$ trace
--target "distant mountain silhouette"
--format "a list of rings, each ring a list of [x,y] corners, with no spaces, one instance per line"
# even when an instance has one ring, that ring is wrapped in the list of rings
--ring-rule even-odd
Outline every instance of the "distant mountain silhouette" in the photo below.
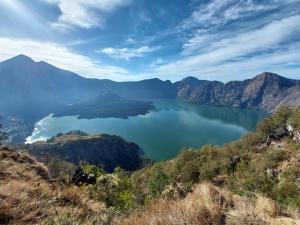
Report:
[[[176,97],[175,89],[170,81],[162,81],[158,79],[152,79],[135,82],[116,82],[109,80],[90,79],[82,77],[72,72],[60,69],[45,62],[36,62],[24,55],[20,55],[0,63],[0,96],[2,100],[0,103],[0,111],[18,112],[21,110],[32,113],[32,109],[36,107],[36,110],[40,112],[51,112],[53,108],[56,108],[62,105],[71,104],[84,99],[94,98],[104,91],[109,91],[125,98],[137,99],[150,98],[155,98]]]
[[[117,82],[105,79],[104,80],[84,78],[72,72],[60,69],[45,62],[36,62],[24,55],[20,55],[0,63],[0,96],[2,100],[0,103],[0,111],[8,111],[13,108],[17,113],[21,110],[28,111],[32,114],[33,109],[36,109],[36,113],[48,113],[61,106],[77,103],[85,99],[95,100],[103,92],[113,93],[123,98],[134,99],[176,98],[183,101],[199,104],[218,105],[257,109],[267,111],[273,111],[278,105],[287,104],[300,105],[300,92],[297,80],[288,79],[275,74],[266,72],[251,79],[240,81],[233,81],[226,83],[215,81],[198,80],[196,77],[188,77],[175,83],[168,81],[163,81],[157,78],[133,82]]]

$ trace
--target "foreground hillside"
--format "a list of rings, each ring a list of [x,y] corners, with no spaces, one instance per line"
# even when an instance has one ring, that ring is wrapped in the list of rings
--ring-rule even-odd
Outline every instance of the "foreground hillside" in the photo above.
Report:
[[[123,213],[112,208],[108,208],[104,201],[92,199],[89,194],[88,187],[80,187],[57,180],[51,180],[47,168],[28,155],[9,150],[0,149],[0,157],[1,167],[0,174],[1,178],[0,183],[0,224],[43,224],[47,225],[80,224],[93,225],[91,224],[112,225],[138,225],[142,224],[147,225],[177,225],[186,224],[195,225],[204,224],[217,225],[221,224],[240,225],[280,225],[299,224],[300,220],[297,220],[297,211],[283,212],[276,202],[259,194],[243,197],[232,193],[226,189],[217,187],[209,183],[204,183],[198,184],[193,187],[193,192],[189,194],[183,199],[179,197],[175,198],[165,197],[161,199],[153,200],[142,210],[141,208],[136,211]]]
[[[220,147],[216,146],[206,146],[198,151],[186,150],[172,160],[156,163],[138,171],[131,173],[116,167],[113,173],[107,173],[97,166],[84,163],[80,165],[87,174],[93,173],[96,178],[95,184],[77,186],[73,184],[67,176],[60,173],[63,179],[55,180],[49,175],[48,169],[31,157],[12,150],[0,149],[0,224],[99,224],[136,225],[140,224],[163,225],[179,225],[183,224],[200,225],[300,225],[300,108],[293,110],[289,108],[283,107],[259,125],[256,132],[249,134],[238,141]],[[62,165],[59,172],[66,171]],[[53,170],[53,166],[49,165],[49,170]]]
[[[202,183],[194,187],[193,193],[189,194],[184,200],[167,200],[165,199],[159,200],[151,204],[144,213],[138,212],[134,213],[117,224],[130,225],[182,225],[186,224],[193,225],[279,225],[296,225],[300,224],[300,220],[293,218],[298,216],[295,214],[283,214],[276,202],[270,199],[258,194],[252,197],[243,197],[234,194],[224,189],[219,188],[208,183]]]
[[[18,225],[33,224],[43,224],[47,225],[62,224],[79,224],[75,221],[80,221],[86,224],[95,224],[94,221],[96,221],[100,224],[105,224],[109,219],[109,215],[103,203],[92,201],[85,193],[74,186],[67,186],[61,181],[51,179],[47,168],[32,157],[26,154],[0,148],[0,224],[14,224]]]
[[[278,201],[284,208],[292,207],[300,209],[300,121],[300,107],[294,111],[288,107],[283,107],[271,116],[258,125],[257,131],[249,134],[238,141],[227,144],[221,147],[209,145],[202,148],[197,151],[187,149],[177,156],[175,159],[159,163],[153,166],[137,172],[132,176],[134,180],[139,180],[139,185],[147,187],[148,178],[155,174],[159,173],[166,185],[175,182],[184,184],[189,186],[199,182],[208,181],[216,185],[224,187],[240,195],[252,195],[258,193],[262,193],[266,196]]]

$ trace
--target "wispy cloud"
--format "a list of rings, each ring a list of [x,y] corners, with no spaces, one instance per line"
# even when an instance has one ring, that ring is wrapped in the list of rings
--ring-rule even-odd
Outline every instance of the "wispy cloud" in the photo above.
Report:
[[[136,42],[136,40],[132,38],[127,38],[125,42],[129,44],[135,44]]]
[[[141,46],[143,47],[135,48],[105,48],[100,51],[100,52],[105,54],[115,59],[129,60],[133,58],[138,58],[143,57],[148,53],[154,52],[155,51],[159,49],[161,47],[157,47]]]
[[[178,76],[208,73],[211,74],[221,74],[224,76],[228,75],[230,66],[238,68],[241,68],[238,63],[242,63],[242,65],[250,71],[246,63],[257,59],[257,67],[254,63],[250,63],[252,67],[251,71],[255,70],[259,68],[262,69],[261,60],[263,59],[266,63],[263,68],[269,68],[273,65],[272,60],[276,59],[277,65],[282,65],[283,67],[296,57],[300,58],[300,50],[298,54],[291,48],[287,51],[288,44],[291,40],[295,42],[300,33],[300,15],[293,16],[273,22],[259,29],[243,33],[235,37],[219,39],[219,41],[217,36],[211,35],[195,37],[193,38],[183,45],[183,52],[188,52],[191,56],[183,56],[182,59],[162,65],[155,70],[160,74],[173,74],[174,77]],[[286,57],[278,57],[282,54]],[[211,39],[216,39],[213,41],[208,41]],[[223,70],[226,66],[227,70]]]
[[[236,1],[226,0],[213,0],[206,4],[202,4],[194,11],[190,17],[186,19],[180,24],[179,29],[189,29],[200,26],[205,27],[211,29],[216,26],[221,26],[227,23],[241,18],[245,18],[249,16],[253,16],[253,13],[257,13],[259,12],[271,10],[277,7],[283,3],[275,0],[270,0],[269,5],[264,3],[268,1],[256,2],[252,0],[240,0]],[[294,0],[292,1],[298,1]]]
[[[189,29],[196,26],[200,24],[204,24],[208,22],[211,24],[214,24],[220,21],[216,18],[219,12],[224,11],[224,8],[228,6],[231,1],[229,0],[214,0],[207,4],[201,4],[198,9],[197,9],[193,12],[191,16],[182,22],[181,27],[183,29]]]
[[[192,52],[196,52],[201,49],[202,53],[203,50],[211,55],[213,59],[218,61],[222,59],[227,60],[233,57],[242,56],[246,54],[251,53],[257,51],[267,50],[273,48],[277,48],[277,45],[284,41],[287,41],[298,33],[300,32],[300,15],[296,16],[292,16],[278,21],[275,21],[259,29],[254,30],[243,33],[235,37],[228,38],[217,40],[218,37],[222,37],[222,35],[204,35],[200,33],[199,36],[195,36],[186,43],[184,43],[183,47],[184,51],[192,53]]]
[[[45,61],[54,65],[60,68],[72,71],[77,73],[86,77],[97,78],[107,78],[117,80],[128,80],[132,79],[129,72],[125,69],[120,67],[112,66],[101,63],[81,54],[77,53],[70,49],[59,44],[47,42],[39,42],[30,40],[18,39],[14,39],[0,38],[0,61],[5,60],[14,56],[18,54],[24,54],[29,56],[38,61]]]
[[[89,77],[109,78],[117,80],[134,80],[152,77],[158,77],[175,81],[189,75],[198,75],[204,78],[219,79],[225,81],[232,79],[242,79],[241,74],[250,76],[263,71],[268,70],[286,75],[297,75],[300,79],[300,0],[211,0],[207,1],[193,0],[189,5],[184,1],[173,2],[156,0],[152,1],[118,0],[41,0],[33,1],[11,0],[0,0],[0,14],[4,16],[0,22],[0,60],[22,53],[30,56],[37,60],[44,60],[62,68],[70,70]],[[56,32],[48,27],[50,22],[55,27],[67,31],[67,33]],[[98,28],[104,26],[109,29],[94,29],[81,32],[79,28]],[[110,62],[110,65],[103,63],[102,58]],[[117,60],[107,60],[108,56]],[[118,18],[107,19],[116,15]],[[117,20],[121,17],[123,21]]]
[[[84,28],[90,28],[95,26],[100,27],[104,26],[105,22],[105,17],[110,13],[120,7],[130,4],[131,0],[43,0],[51,4],[56,4],[59,8],[61,12],[57,22],[53,23],[54,27],[66,29],[65,28],[76,26]]]

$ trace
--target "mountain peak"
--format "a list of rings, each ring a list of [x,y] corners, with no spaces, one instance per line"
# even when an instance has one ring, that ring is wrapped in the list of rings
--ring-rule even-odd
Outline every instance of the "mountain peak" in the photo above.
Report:
[[[186,77],[180,81],[186,82],[184,81],[199,81],[199,79],[195,77],[191,76],[187,76],[189,77]]]
[[[191,76],[189,76],[183,79],[178,83],[181,83],[186,84],[192,86],[196,86],[202,83],[203,81],[204,80],[199,80],[198,78]]]
[[[264,72],[260,74],[255,77],[256,78],[264,79],[271,78],[283,78],[283,77],[277,74],[269,72]]]
[[[22,62],[22,63],[26,62],[24,63],[28,62],[26,63],[30,62],[31,63],[35,61],[31,58],[23,54],[19,54],[21,55],[18,55],[9,59],[3,62],[19,63]]]
[[[30,57],[26,55],[22,54],[16,56],[10,59],[13,59],[11,60],[15,59],[16,61],[16,59],[21,60],[25,60],[32,61],[34,60]]]

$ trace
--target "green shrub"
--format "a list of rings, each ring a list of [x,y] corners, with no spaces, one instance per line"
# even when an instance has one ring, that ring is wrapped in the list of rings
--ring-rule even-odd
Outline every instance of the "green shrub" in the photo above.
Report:
[[[44,158],[42,160],[46,165],[49,171],[50,177],[58,179],[58,178],[62,178],[67,180],[72,177],[76,169],[76,166],[73,164],[69,162],[50,157],[48,157],[46,158],[48,159]]]
[[[292,126],[295,128],[299,131],[300,131],[300,107],[298,107],[294,112],[292,116],[291,117],[290,121]]]
[[[246,149],[253,148],[251,147],[256,146],[266,141],[265,136],[263,133],[259,132],[254,132],[256,133],[250,133],[242,137],[241,141],[240,141],[243,146],[241,146],[242,148]]]
[[[293,112],[292,108],[285,106],[281,106],[273,115],[266,119],[258,125],[258,131],[262,132],[263,135],[264,133],[265,138],[269,135],[273,137],[278,138],[282,137],[286,132],[286,124]]]
[[[169,176],[165,173],[164,173],[162,169],[159,165],[155,165],[157,166],[154,166],[153,171],[149,178],[148,182],[148,186],[149,192],[151,197],[158,197],[163,191],[167,184],[168,186],[169,182]]]
[[[282,162],[283,161],[288,159],[289,157],[289,156],[286,151],[277,151],[271,150],[273,151],[269,151],[266,155],[266,158],[265,167],[272,168],[273,168],[277,167],[278,163]]]
[[[97,178],[104,174],[105,173],[103,169],[95,165],[87,163],[83,161],[80,162],[80,167],[82,168],[84,172],[90,174],[94,174],[96,178]]]
[[[300,208],[300,189],[298,185],[294,182],[291,180],[286,180],[281,182],[274,188],[272,197],[281,203],[288,206],[292,206],[298,208]]]
[[[71,213],[63,213],[58,215],[57,215],[43,222],[42,225],[79,225],[83,222],[75,218],[74,217]]]
[[[130,174],[120,168],[115,169],[114,173],[110,174],[105,173],[102,169],[94,165],[89,164],[85,163],[81,163],[81,166],[86,173],[92,173],[96,175],[96,184],[92,185],[85,186],[84,188],[88,191],[90,196],[95,200],[105,203],[107,207],[111,207],[115,209],[125,211],[123,210],[128,210],[132,209],[137,205],[136,200],[136,196],[132,181],[130,178]]]

